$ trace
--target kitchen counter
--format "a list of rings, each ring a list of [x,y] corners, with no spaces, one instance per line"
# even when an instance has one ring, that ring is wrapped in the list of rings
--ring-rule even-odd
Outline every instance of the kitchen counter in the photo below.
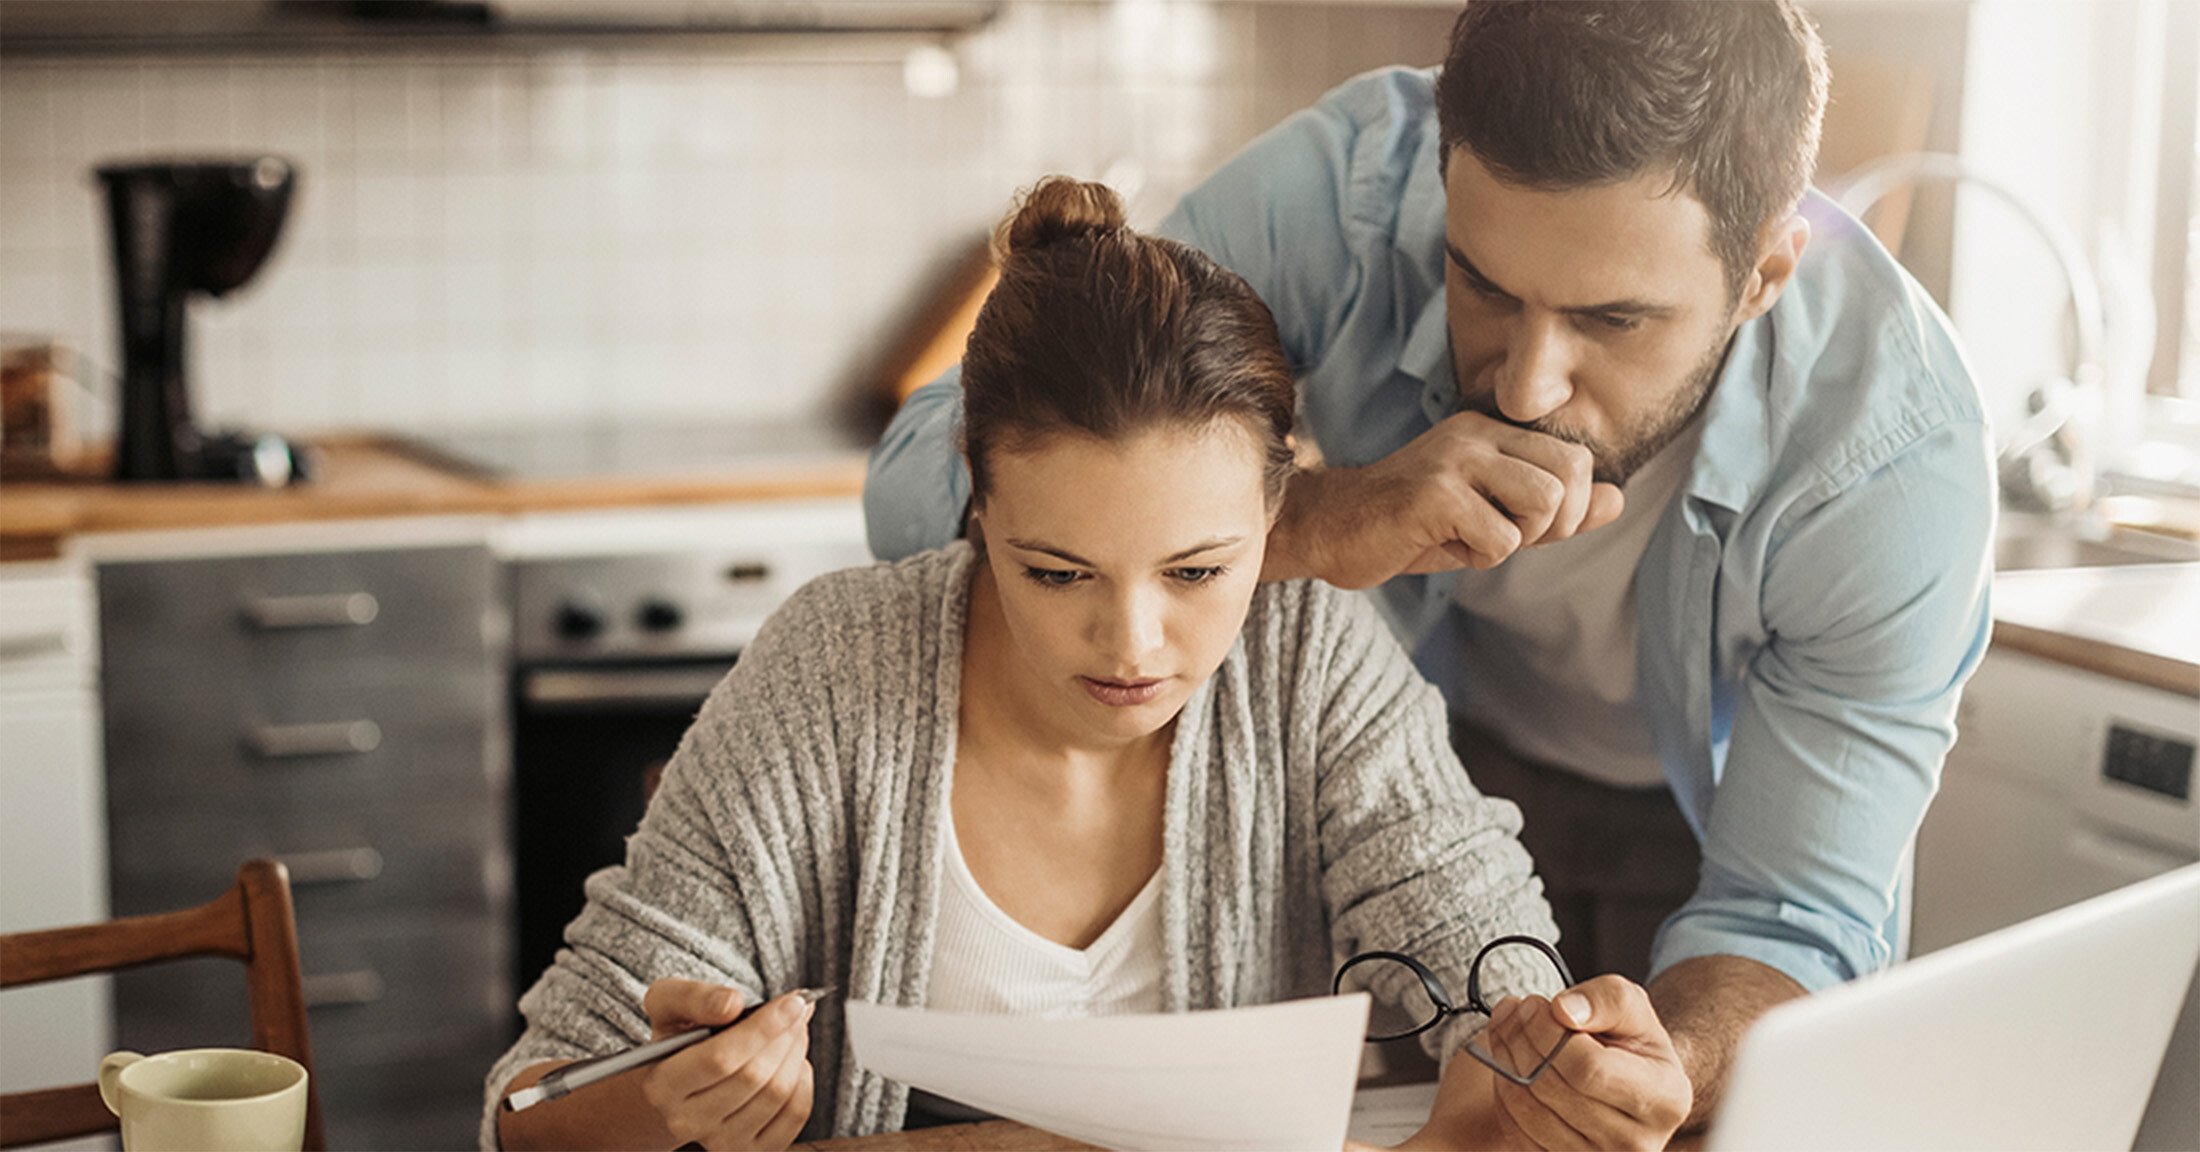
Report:
[[[1994,642],[1996,646],[2200,700],[2200,563],[2166,563],[2007,572],[1997,575],[1994,584]]]
[[[551,511],[853,496],[861,494],[864,456],[856,450],[800,460],[729,466],[689,475],[495,478],[453,467],[385,438],[361,436],[316,439],[319,471],[316,481],[281,491],[213,484],[119,484],[101,479],[9,480],[0,489],[0,560],[52,558],[70,537],[87,533],[163,530],[389,517],[480,514],[503,515]]]

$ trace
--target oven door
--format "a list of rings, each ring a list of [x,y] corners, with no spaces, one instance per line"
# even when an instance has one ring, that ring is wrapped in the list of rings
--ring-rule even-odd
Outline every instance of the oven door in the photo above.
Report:
[[[687,660],[608,664],[523,666],[515,671],[513,770],[517,988],[530,988],[552,961],[566,927],[585,904],[584,882],[589,873],[624,861],[626,839],[634,832],[661,773],[704,701],[734,662],[731,656]]]

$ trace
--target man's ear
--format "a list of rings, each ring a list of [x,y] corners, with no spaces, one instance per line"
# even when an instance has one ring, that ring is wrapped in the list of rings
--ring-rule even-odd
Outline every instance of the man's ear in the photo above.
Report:
[[[1799,214],[1792,214],[1770,227],[1761,248],[1758,263],[1750,273],[1738,304],[1736,323],[1752,320],[1770,310],[1794,276],[1811,235],[1811,228],[1807,220]]]

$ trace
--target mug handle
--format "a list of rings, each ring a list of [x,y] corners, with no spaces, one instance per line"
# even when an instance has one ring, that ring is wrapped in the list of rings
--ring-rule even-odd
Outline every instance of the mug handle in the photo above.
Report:
[[[126,1050],[109,1054],[102,1061],[99,1072],[98,1085],[103,1101],[113,1114],[120,1117],[122,1107],[119,1089],[119,1077],[125,1068],[146,1058],[138,1053]]]

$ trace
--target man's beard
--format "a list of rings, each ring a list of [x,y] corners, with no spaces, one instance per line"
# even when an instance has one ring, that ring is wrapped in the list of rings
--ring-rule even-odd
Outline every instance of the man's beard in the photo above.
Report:
[[[1723,364],[1733,334],[1730,330],[1710,346],[1691,374],[1688,385],[1634,428],[1626,430],[1626,439],[1616,443],[1598,440],[1547,417],[1527,422],[1512,420],[1500,411],[1494,390],[1466,398],[1462,410],[1477,412],[1506,424],[1548,435],[1589,449],[1593,459],[1593,480],[1622,486],[1641,467],[1679,436],[1706,404]]]

